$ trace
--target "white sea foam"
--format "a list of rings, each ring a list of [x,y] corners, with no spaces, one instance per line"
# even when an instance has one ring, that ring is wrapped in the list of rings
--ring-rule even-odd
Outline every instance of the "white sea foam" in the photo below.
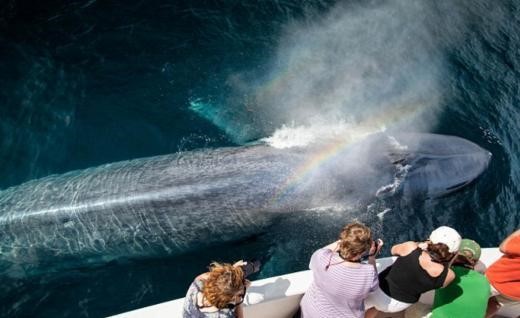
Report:
[[[403,180],[405,179],[408,172],[411,167],[411,165],[406,165],[396,164],[396,174],[395,174],[393,182],[389,184],[383,186],[379,188],[376,192],[376,196],[379,197],[384,197],[388,195],[392,195],[396,193],[396,192],[399,188]]]
[[[393,136],[390,136],[388,137],[391,145],[397,150],[404,151],[408,150],[408,146],[407,145],[403,145],[398,142]]]
[[[329,124],[321,123],[313,125],[284,125],[278,129],[269,137],[261,139],[272,147],[281,149],[295,147],[305,147],[321,141],[339,139],[345,141],[353,142],[361,139],[373,133],[384,131],[386,127],[369,126],[350,123],[344,120],[341,120],[334,124]]]
[[[378,219],[381,221],[382,221],[384,217],[387,213],[391,211],[391,209],[389,208],[387,208],[381,212],[377,214]]]
[[[333,212],[331,213],[342,212],[348,210],[354,209],[354,206],[346,204],[337,204],[339,205],[324,206],[305,209],[303,211],[307,211],[319,213],[326,213]]]

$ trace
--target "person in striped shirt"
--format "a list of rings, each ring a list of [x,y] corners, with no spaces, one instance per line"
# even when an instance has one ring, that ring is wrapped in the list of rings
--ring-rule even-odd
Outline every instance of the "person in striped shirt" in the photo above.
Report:
[[[382,241],[375,242],[372,238],[370,229],[362,224],[357,222],[346,225],[343,229],[338,240],[314,252],[311,258],[309,266],[313,273],[313,281],[302,299],[300,304],[302,317],[307,318],[331,317],[360,318],[365,316],[364,300],[369,293],[377,289],[378,285],[378,277],[375,265],[375,257],[382,246]],[[362,260],[368,256],[368,263],[363,263]]]

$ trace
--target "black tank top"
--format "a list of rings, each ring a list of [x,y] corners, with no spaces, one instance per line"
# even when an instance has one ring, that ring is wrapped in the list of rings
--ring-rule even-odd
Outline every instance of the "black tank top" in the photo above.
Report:
[[[427,271],[421,267],[419,261],[422,251],[419,247],[416,250],[405,256],[397,258],[393,265],[392,265],[379,274],[379,284],[382,291],[392,298],[405,303],[416,303],[419,299],[422,293],[442,287],[448,272],[448,267],[444,266],[442,273],[437,277],[430,276]]]

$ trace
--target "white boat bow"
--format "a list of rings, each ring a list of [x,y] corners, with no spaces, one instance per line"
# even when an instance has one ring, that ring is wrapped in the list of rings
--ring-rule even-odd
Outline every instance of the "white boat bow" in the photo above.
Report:
[[[297,312],[300,300],[312,281],[312,272],[308,270],[253,281],[247,292],[244,302],[244,313],[246,318],[291,318]],[[174,300],[116,315],[110,318],[159,318],[166,317],[171,318],[182,317],[184,298]],[[494,262],[502,255],[498,248],[483,248],[479,264],[477,266],[477,270],[483,271]],[[520,315],[520,301],[501,308],[498,314],[502,317],[516,317]],[[379,273],[394,262],[395,256],[377,259],[377,267]],[[420,302],[422,304],[431,305],[433,301],[433,292],[429,292],[422,295]],[[422,317],[415,315],[411,311],[405,315],[409,318]]]

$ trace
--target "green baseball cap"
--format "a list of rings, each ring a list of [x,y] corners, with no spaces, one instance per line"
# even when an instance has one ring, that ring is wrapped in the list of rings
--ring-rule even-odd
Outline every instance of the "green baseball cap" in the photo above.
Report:
[[[458,252],[458,254],[474,260],[475,262],[478,261],[481,255],[481,248],[479,244],[473,240],[469,239],[462,239],[460,245]]]

